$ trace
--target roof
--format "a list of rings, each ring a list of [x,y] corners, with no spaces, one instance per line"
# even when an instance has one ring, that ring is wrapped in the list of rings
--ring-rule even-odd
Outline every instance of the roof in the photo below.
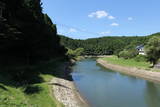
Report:
[[[140,49],[144,48],[144,45],[140,45],[136,47],[136,49]]]

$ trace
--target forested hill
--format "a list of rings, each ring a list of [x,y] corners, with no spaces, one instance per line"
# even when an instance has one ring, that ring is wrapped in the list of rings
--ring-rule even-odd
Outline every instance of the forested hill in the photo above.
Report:
[[[150,37],[151,36],[130,36],[132,37],[120,36],[106,37],[96,38],[83,40],[73,39],[63,36],[61,36],[61,44],[62,44],[67,47],[74,50],[77,48],[84,48],[84,53],[82,54],[87,55],[108,55],[117,54],[121,51],[125,49],[130,49],[134,48],[139,45],[145,45]],[[151,35],[153,36],[157,34],[155,34]],[[158,33],[157,33],[158,36],[160,34]]]
[[[57,31],[56,27],[52,22],[48,15],[42,13],[42,4],[40,0],[0,0],[0,2],[5,3],[5,8],[3,11],[3,18],[0,19],[0,61],[3,65],[19,63],[20,64],[30,64],[44,60],[47,60],[56,57],[60,56],[64,56],[66,51],[64,47],[60,45],[60,39],[58,35],[57,36]]]

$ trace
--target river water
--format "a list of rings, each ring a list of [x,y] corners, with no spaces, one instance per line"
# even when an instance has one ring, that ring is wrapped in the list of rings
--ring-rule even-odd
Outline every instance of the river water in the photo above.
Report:
[[[135,77],[129,76],[110,70],[106,69],[101,66],[97,64],[95,59],[86,59],[76,63],[76,65],[72,68],[74,72],[72,74],[75,84],[80,93],[87,101],[91,107],[160,107],[160,84],[158,84],[141,79]]]

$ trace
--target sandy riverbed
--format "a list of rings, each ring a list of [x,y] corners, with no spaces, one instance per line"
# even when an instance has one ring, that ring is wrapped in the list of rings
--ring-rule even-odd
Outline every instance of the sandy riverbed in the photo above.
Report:
[[[113,64],[109,63],[108,62],[101,59],[97,59],[97,63],[98,63],[106,68],[117,71],[121,73],[122,73],[133,76],[141,78],[154,82],[160,83],[160,72],[154,72],[145,70],[132,67],[127,67]]]

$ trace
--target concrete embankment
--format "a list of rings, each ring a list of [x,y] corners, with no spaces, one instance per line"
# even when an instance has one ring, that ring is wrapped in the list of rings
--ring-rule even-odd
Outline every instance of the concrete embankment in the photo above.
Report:
[[[54,83],[53,88],[53,93],[57,100],[64,104],[65,107],[88,107],[88,105],[86,103],[81,97],[79,93],[75,87],[73,81],[71,81],[64,79],[55,77],[51,82],[52,82],[53,85]]]
[[[106,68],[117,71],[118,72],[123,73],[128,75],[137,77],[141,78],[154,82],[160,83],[160,72],[154,72],[145,70],[132,67],[129,67],[118,65],[113,64],[109,63],[108,62],[101,59],[97,59],[97,63],[98,63]]]
[[[63,77],[58,77],[58,76],[53,78],[50,83],[51,84],[53,85],[53,93],[56,99],[60,102],[66,107],[88,107],[90,106],[86,103],[85,99],[84,101],[80,94],[76,88],[74,84],[74,80],[73,82],[72,78],[70,74],[72,72],[70,71],[69,66],[71,66],[71,64],[67,63],[69,64],[64,64],[66,65],[62,66],[63,67],[62,72],[65,72],[60,75]],[[71,62],[73,63],[72,60]]]

